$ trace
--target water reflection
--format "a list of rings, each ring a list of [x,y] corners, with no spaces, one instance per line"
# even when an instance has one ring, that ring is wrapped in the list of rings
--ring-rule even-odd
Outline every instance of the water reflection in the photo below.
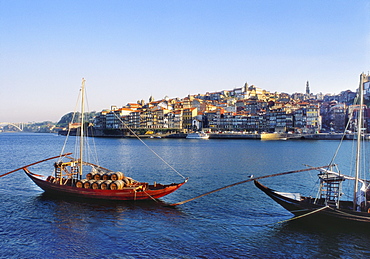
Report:
[[[0,196],[2,203],[0,231],[1,254],[13,258],[172,258],[330,258],[370,257],[368,246],[370,239],[366,230],[344,230],[340,225],[334,229],[306,226],[299,221],[293,221],[282,224],[272,224],[294,216],[286,211],[250,183],[226,189],[174,208],[169,208],[165,205],[185,200],[226,185],[244,180],[251,174],[258,176],[298,169],[304,164],[322,165],[331,160],[331,155],[321,150],[332,150],[338,143],[323,141],[299,141],[265,142],[242,140],[193,142],[178,140],[149,141],[150,146],[185,176],[190,176],[189,182],[177,191],[165,197],[157,203],[150,201],[122,202],[100,201],[50,196],[44,193],[21,172],[1,178]],[[165,170],[161,162],[154,162],[155,157],[140,147],[138,142],[127,139],[96,139],[97,147],[102,154],[101,161],[105,167],[125,171],[138,180],[157,181],[161,179],[174,181],[178,175]],[[2,170],[17,168],[49,156],[58,150],[64,139],[49,135],[0,135],[1,143],[7,143],[0,151],[4,162],[0,163]],[[262,183],[282,191],[295,191],[310,195],[312,179],[307,173],[264,179]],[[350,163],[339,155],[341,166]],[[44,175],[50,166],[46,163],[46,168],[39,168]],[[344,143],[344,149],[350,144]],[[315,172],[312,178],[317,179]]]
[[[370,240],[370,234],[365,228],[351,228],[340,225],[335,226],[334,224],[329,225],[311,224],[301,220],[294,220],[279,224],[272,224],[268,226],[261,226],[262,231],[261,236],[257,238],[258,245],[254,249],[263,249],[255,253],[267,253],[267,251],[279,247],[278,251],[274,251],[279,257],[283,256],[308,258],[353,258],[353,254],[360,255],[368,255],[369,251],[367,247]],[[355,243],[356,247],[352,247],[353,243]],[[351,252],[351,245],[353,250]]]
[[[51,202],[55,204],[56,208],[65,208],[67,211],[60,211],[60,215],[68,215],[72,212],[81,212],[85,213],[98,211],[107,214],[103,216],[111,215],[113,220],[120,220],[125,212],[137,210],[154,212],[165,215],[182,215],[183,213],[179,208],[167,206],[171,203],[167,203],[161,200],[154,201],[150,200],[136,201],[118,201],[100,200],[96,200],[72,197],[59,197],[46,193],[42,193],[35,199],[42,203],[48,202],[47,203]]]
[[[49,228],[49,230],[42,230],[50,233],[49,239],[47,245],[51,251],[57,251],[59,257],[77,257],[81,258],[90,257],[95,257],[105,252],[108,258],[114,255],[118,250],[128,252],[134,248],[139,240],[133,241],[132,237],[154,235],[171,225],[177,225],[186,218],[186,214],[179,209],[170,207],[166,207],[167,203],[160,201],[156,202],[152,201],[140,201],[118,202],[68,198],[59,198],[43,193],[33,199],[33,203],[30,207],[35,208],[39,208],[38,214],[41,222]],[[135,249],[131,252],[136,255]],[[154,245],[151,241],[150,246]],[[109,243],[108,247],[104,246]]]

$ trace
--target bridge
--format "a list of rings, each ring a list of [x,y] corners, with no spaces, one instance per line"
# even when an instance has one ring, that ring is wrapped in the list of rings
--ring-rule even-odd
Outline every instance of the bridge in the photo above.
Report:
[[[16,128],[17,130],[22,131],[23,131],[23,129],[24,123],[18,123],[4,122],[0,122],[0,131],[2,127],[3,129],[3,126],[1,125],[7,126],[5,125],[10,125]]]

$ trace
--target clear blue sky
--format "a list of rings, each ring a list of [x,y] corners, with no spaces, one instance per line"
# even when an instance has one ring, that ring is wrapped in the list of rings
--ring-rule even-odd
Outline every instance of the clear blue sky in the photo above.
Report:
[[[99,111],[114,105],[120,106],[143,99],[147,101],[151,94],[156,100],[165,97],[183,97],[187,95],[232,89],[243,86],[245,82],[273,92],[304,92],[306,81],[310,82],[311,92],[336,93],[349,89],[354,90],[358,85],[360,73],[370,71],[370,1],[359,0],[351,1],[294,0],[288,1],[220,0],[146,0],[70,1],[66,0],[22,1],[0,0],[0,122],[58,121],[62,115],[74,110],[82,77],[86,79],[89,109]]]

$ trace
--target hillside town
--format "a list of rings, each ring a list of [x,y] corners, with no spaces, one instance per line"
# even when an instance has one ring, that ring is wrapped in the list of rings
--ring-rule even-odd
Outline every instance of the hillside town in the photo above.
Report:
[[[242,87],[214,92],[209,92],[202,94],[189,95],[183,98],[172,98],[166,97],[156,101],[151,95],[147,103],[143,100],[133,103],[129,103],[121,107],[113,106],[109,109],[105,109],[99,112],[93,112],[85,114],[85,120],[94,131],[94,136],[126,136],[134,134],[163,134],[187,134],[191,132],[202,131],[209,133],[246,133],[250,134],[273,133],[313,134],[322,133],[342,133],[346,130],[348,134],[355,131],[355,116],[358,106],[354,105],[357,93],[350,90],[343,91],[338,94],[312,94],[308,80],[303,88],[304,93],[295,93],[291,94],[285,93],[271,92],[246,83]],[[23,123],[18,126],[10,123],[0,126],[0,131],[16,131],[20,129],[25,132],[60,132],[69,129],[76,130],[80,127],[80,123],[69,123],[74,113],[67,113],[57,124],[49,121],[41,123]],[[365,77],[365,105],[369,108],[370,100],[370,77],[368,73]],[[370,129],[370,108],[365,109],[365,128]]]
[[[148,102],[142,101],[135,103],[129,103],[122,107],[113,106],[109,109],[97,113],[93,123],[94,128],[98,135],[113,135],[119,133],[130,134],[127,127],[136,132],[187,133],[194,131],[219,132],[241,132],[256,133],[267,132],[312,134],[323,132],[327,133],[344,132],[349,121],[348,131],[355,130],[350,120],[355,111],[357,106],[353,105],[356,93],[349,90],[343,91],[337,95],[325,94],[313,94],[310,90],[309,82],[307,80],[304,93],[296,93],[292,94],[272,92],[245,83],[243,87],[220,91],[201,94],[190,95],[184,98],[170,98],[166,97],[160,100],[150,97]],[[370,75],[365,75],[365,98],[370,101]],[[366,120],[370,114],[370,109],[366,110]]]

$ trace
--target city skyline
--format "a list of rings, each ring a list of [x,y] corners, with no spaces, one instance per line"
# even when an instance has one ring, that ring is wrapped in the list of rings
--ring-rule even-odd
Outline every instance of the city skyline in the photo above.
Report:
[[[111,111],[115,109],[132,109],[128,107],[134,104],[143,105],[147,105],[151,103],[159,103],[163,101],[172,100],[184,101],[189,97],[192,99],[203,98],[206,96],[211,96],[217,93],[223,94],[225,92],[233,92],[236,90],[237,92],[245,87],[245,86],[232,89],[225,89],[218,91],[211,91],[204,93],[191,94],[186,96],[178,97],[174,97],[164,96],[163,98],[159,98],[155,99],[152,95],[146,98],[141,98],[140,100],[128,102],[124,104],[118,105],[112,104],[102,109],[98,110],[90,110],[84,112],[91,113],[98,113],[106,111]],[[312,93],[309,86],[308,80],[305,85],[305,90],[303,91],[291,93],[271,91],[267,89],[263,89],[252,85],[247,86],[257,89],[257,93],[260,89],[264,92],[272,94],[277,93],[280,95],[283,94],[283,95],[288,94],[293,102],[297,101],[304,96],[309,99],[304,100],[300,99],[302,103],[306,103],[309,100],[313,100],[317,99],[319,101],[327,96],[336,97],[340,96],[343,93],[350,91],[351,93],[355,93],[348,89],[346,90],[340,91],[340,93],[336,95],[329,93],[324,94],[321,92],[316,93]],[[74,111],[66,111],[65,113],[61,114],[58,120],[54,121],[47,120],[33,121],[11,122],[5,122],[10,124],[15,123],[41,123],[51,121],[49,122],[55,123],[59,122],[62,117]],[[78,113],[80,104],[76,105],[77,111]],[[299,95],[298,99],[295,99],[295,95]],[[240,97],[233,97],[237,100]],[[221,99],[220,104],[224,103]],[[196,97],[198,96],[204,96],[202,97]],[[287,101],[288,104],[291,101]]]
[[[182,98],[190,94],[213,92],[241,87],[246,83],[270,91],[293,93],[305,91],[306,82],[310,81],[311,93],[336,94],[349,89],[354,91],[358,85],[360,72],[367,72],[368,67],[370,39],[369,18],[370,5],[368,1],[325,3],[318,1],[303,2],[287,1],[179,1],[77,1],[50,2],[46,1],[0,1],[0,31],[2,38],[0,49],[2,56],[0,60],[0,93],[1,121],[17,122],[22,121],[57,121],[62,115],[74,109],[82,77],[86,79],[90,110],[100,111],[113,105],[120,106],[153,96],[157,101],[165,96]]]

